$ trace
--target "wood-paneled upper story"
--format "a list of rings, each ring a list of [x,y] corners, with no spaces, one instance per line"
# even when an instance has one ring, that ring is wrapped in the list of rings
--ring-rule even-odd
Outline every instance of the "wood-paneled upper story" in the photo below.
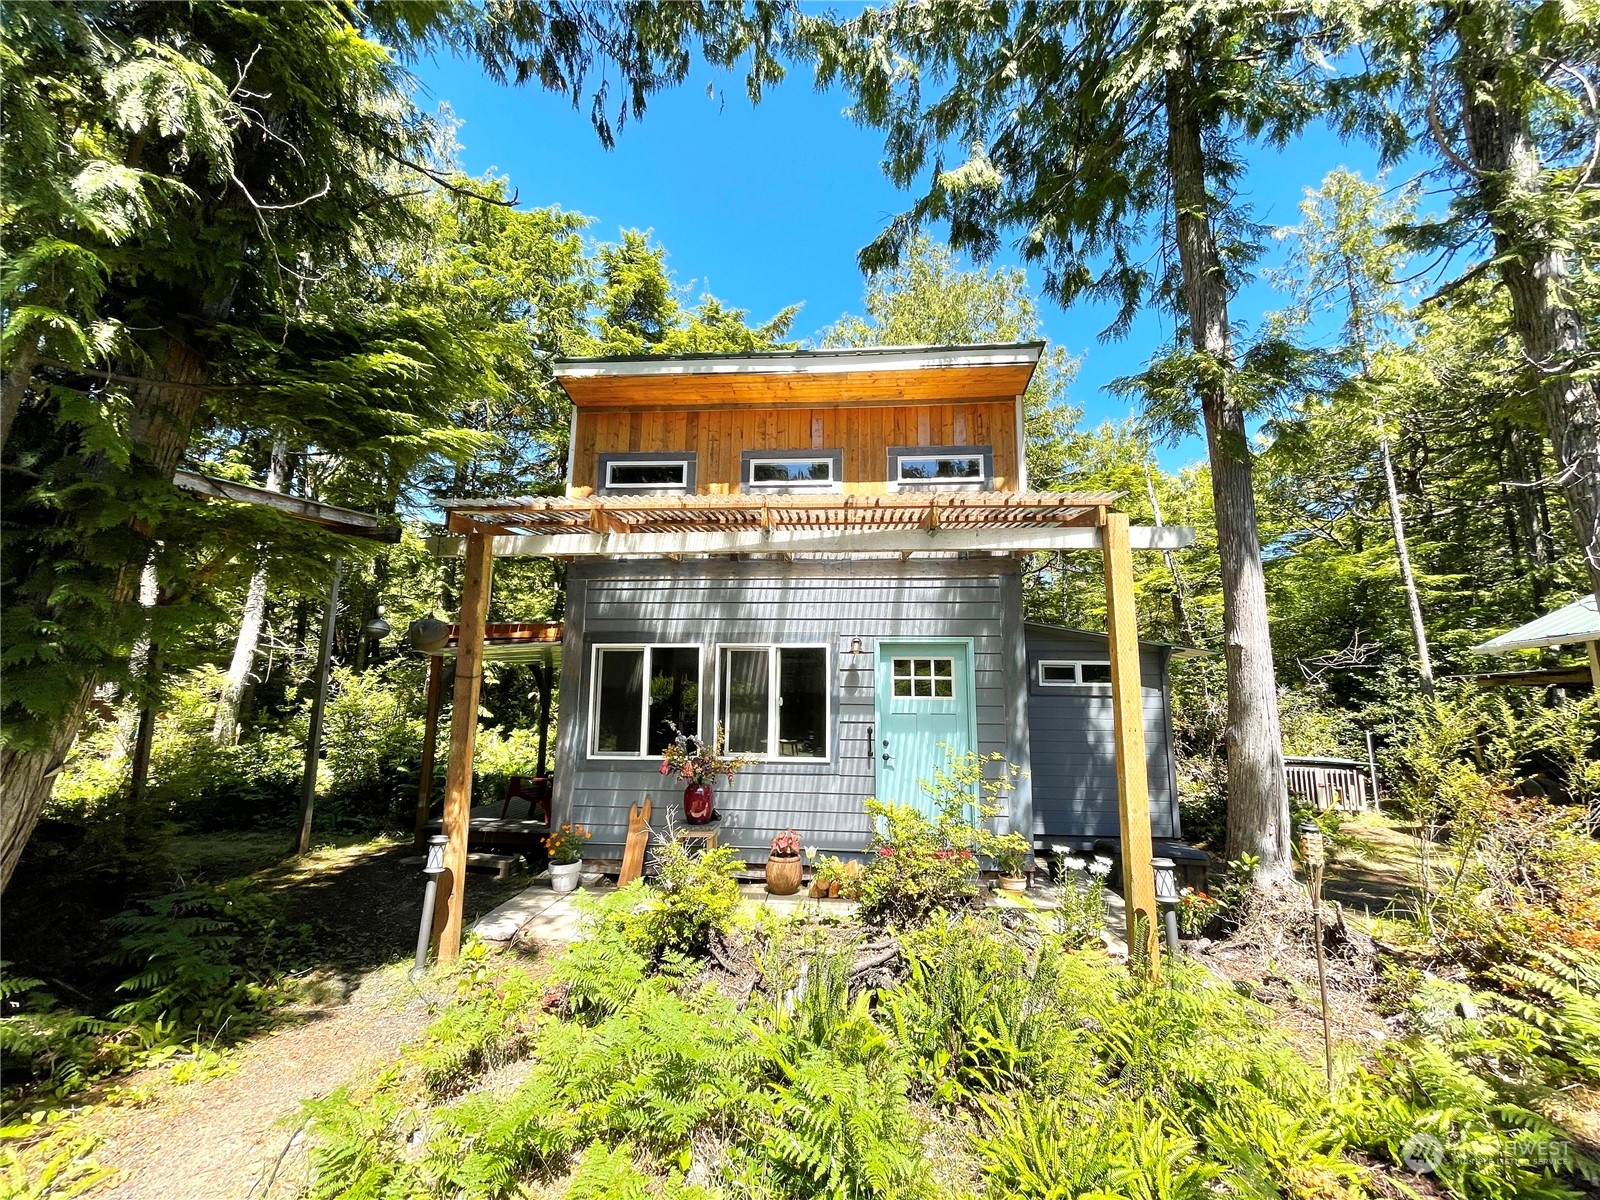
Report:
[[[568,478],[568,495],[668,493],[730,494],[771,491],[872,493],[929,489],[1023,491],[1021,399],[1040,357],[1042,342],[1011,345],[834,350],[645,358],[561,360],[555,374],[572,399],[574,411]]]

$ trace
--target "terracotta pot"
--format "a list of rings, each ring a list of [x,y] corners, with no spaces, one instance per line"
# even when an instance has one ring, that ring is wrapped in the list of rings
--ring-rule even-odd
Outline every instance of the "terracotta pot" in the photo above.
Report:
[[[800,857],[796,855],[789,856],[770,856],[765,866],[766,888],[772,895],[791,895],[798,891],[802,880],[802,869]]]
[[[814,881],[810,884],[808,895],[812,898],[825,898],[828,894],[828,890],[827,886],[818,881]]]
[[[715,816],[713,787],[708,783],[690,783],[685,787],[683,799],[685,819],[688,824],[695,825],[709,824]]]
[[[828,894],[830,898],[838,898],[840,894],[840,889],[841,885],[839,880],[834,880],[829,883]]]

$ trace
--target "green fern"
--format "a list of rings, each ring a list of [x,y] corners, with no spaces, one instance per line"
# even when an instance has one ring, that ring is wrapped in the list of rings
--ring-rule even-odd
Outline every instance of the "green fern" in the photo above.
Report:
[[[926,1166],[907,1102],[905,1078],[898,1069],[873,1069],[861,1062],[844,1063],[824,1051],[813,1051],[786,1072],[786,1082],[776,1087],[772,1111],[778,1125],[761,1142],[788,1194],[827,1197],[831,1200],[891,1200],[895,1197],[920,1195],[927,1184]]]

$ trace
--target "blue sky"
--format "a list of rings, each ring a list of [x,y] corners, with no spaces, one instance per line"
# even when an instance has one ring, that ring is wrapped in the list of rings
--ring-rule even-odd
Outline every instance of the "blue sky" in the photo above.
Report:
[[[844,313],[860,312],[863,281],[854,257],[911,198],[893,187],[880,169],[881,137],[844,117],[845,95],[815,92],[802,68],[752,108],[738,78],[702,66],[683,87],[655,97],[642,121],[626,125],[611,152],[603,151],[584,111],[537,87],[502,87],[485,78],[475,63],[447,60],[417,65],[424,107],[447,104],[458,118],[461,165],[473,175],[492,169],[509,177],[524,207],[558,206],[594,217],[591,235],[609,241],[623,228],[652,229],[678,281],[765,319],[791,303],[804,302],[794,333],[809,340]],[[1085,411],[1085,425],[1128,415],[1128,404],[1101,391],[1109,380],[1138,371],[1170,334],[1170,321],[1155,313],[1140,320],[1126,339],[1105,344],[1098,337],[1110,314],[1083,304],[1069,310],[1040,299],[1045,336],[1083,359],[1071,400]],[[1261,222],[1293,225],[1303,193],[1339,165],[1373,176],[1377,157],[1366,145],[1346,144],[1326,132],[1310,135],[1281,152],[1258,150],[1243,186]],[[1246,288],[1235,300],[1234,318],[1249,327],[1286,301],[1263,283]],[[1157,452],[1168,469],[1204,458],[1204,445],[1193,439]]]

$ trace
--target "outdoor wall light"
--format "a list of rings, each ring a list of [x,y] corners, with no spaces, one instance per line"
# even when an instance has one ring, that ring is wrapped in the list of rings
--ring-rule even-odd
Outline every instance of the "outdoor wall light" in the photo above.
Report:
[[[861,637],[853,637],[850,644],[850,651],[852,655],[859,656],[863,651],[863,645]]]

